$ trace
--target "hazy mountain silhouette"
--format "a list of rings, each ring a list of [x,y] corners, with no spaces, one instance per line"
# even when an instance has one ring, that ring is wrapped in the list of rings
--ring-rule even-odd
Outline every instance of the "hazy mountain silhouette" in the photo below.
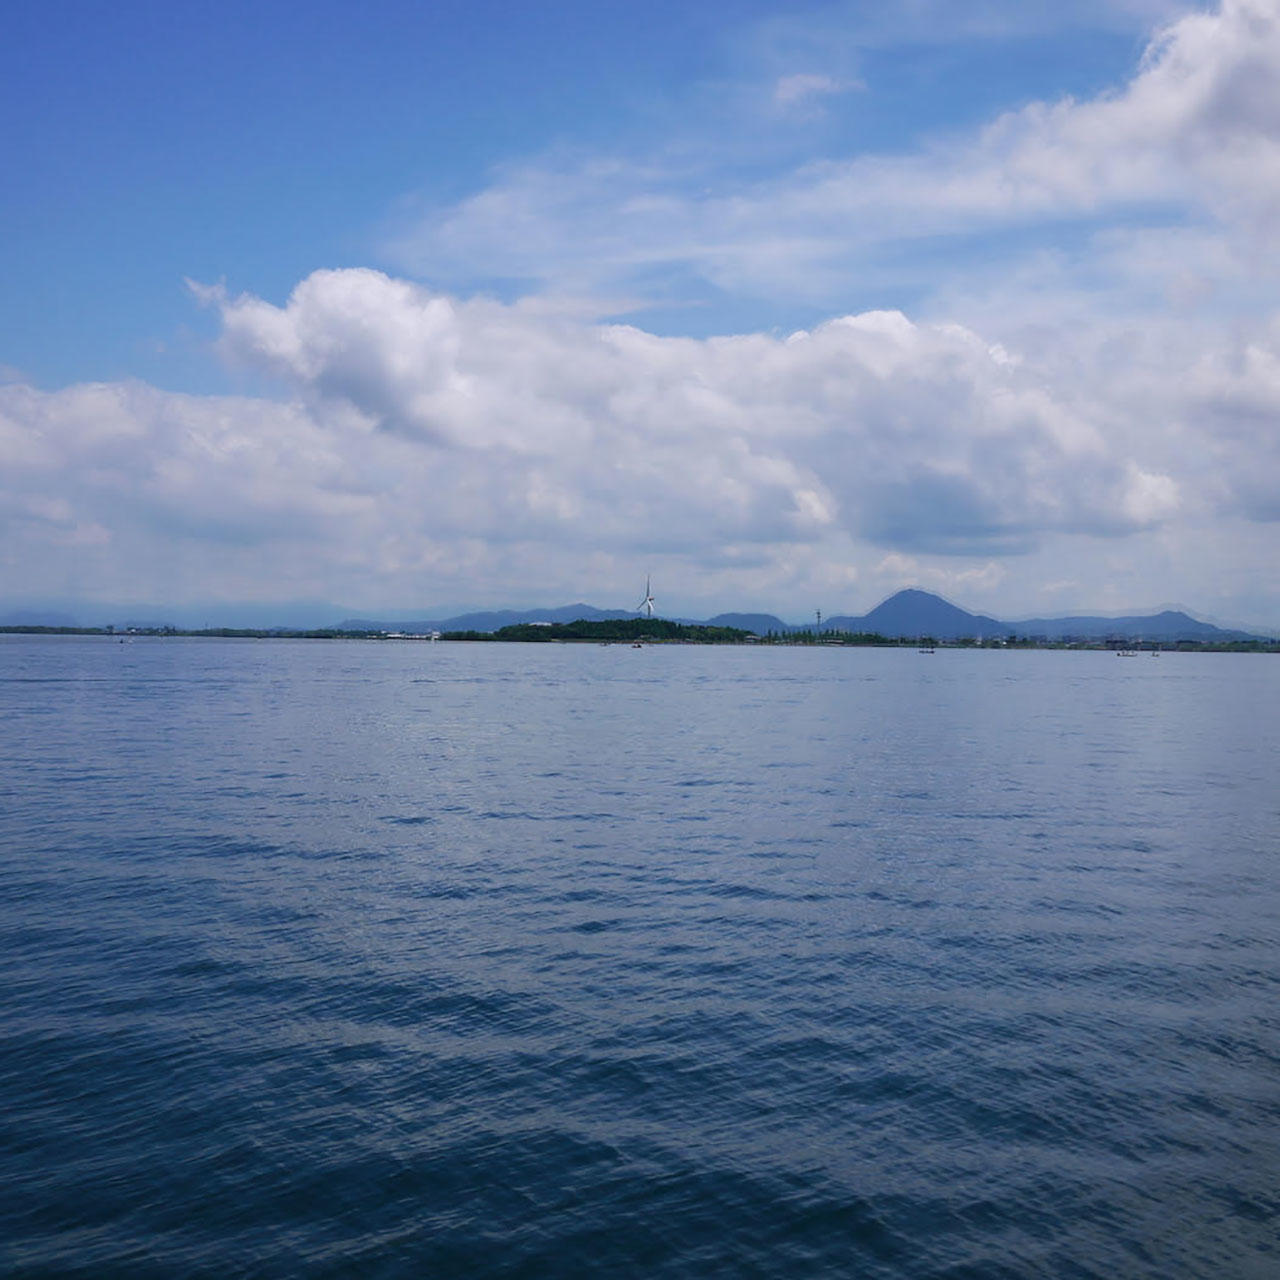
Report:
[[[766,635],[771,632],[784,633],[798,629],[787,624],[776,616],[762,613],[745,613],[731,612],[717,615],[707,621],[707,625],[731,627],[746,630],[759,635]]]
[[[1095,616],[1080,616],[1028,619],[1008,624],[1021,635],[1042,636],[1051,639],[1073,636],[1088,638],[1130,637],[1149,640],[1226,640],[1252,638],[1250,633],[1222,628],[1196,619],[1182,611],[1166,610],[1152,615],[1115,617]]]
[[[896,592],[864,615],[836,615],[822,619],[822,630],[873,633],[892,639],[931,637],[938,640],[991,639],[1013,635],[1030,638],[1174,642],[1179,640],[1220,641],[1263,638],[1252,632],[1216,626],[1174,608],[1147,615],[1106,616],[1090,615],[1004,620],[970,612],[933,593],[913,587]],[[600,609],[582,602],[553,608],[501,609],[407,620],[402,610],[392,619],[353,616],[336,625],[338,630],[424,633],[434,630],[491,632],[505,626],[529,622],[605,621],[637,617],[635,609]],[[274,616],[289,610],[259,603],[252,606],[187,606],[171,619],[176,625],[281,626],[334,626],[322,618],[323,606],[307,605],[307,622]],[[705,620],[665,615],[668,621],[739,628],[759,634],[813,631],[815,623],[789,624],[772,614],[756,612],[726,612]],[[0,625],[74,625],[73,605],[60,608],[21,608],[0,616]],[[138,606],[122,606],[113,621],[126,626],[124,619],[141,616]],[[106,606],[94,606],[94,614],[109,616]],[[198,609],[203,618],[193,624],[185,615],[195,615]],[[165,607],[155,606],[157,617]]]
[[[1009,626],[992,618],[968,612],[934,594],[917,589],[905,589],[888,598],[865,615],[859,617],[837,616],[824,621],[823,629],[876,633],[891,638],[930,636],[937,639],[992,638],[1009,634]]]

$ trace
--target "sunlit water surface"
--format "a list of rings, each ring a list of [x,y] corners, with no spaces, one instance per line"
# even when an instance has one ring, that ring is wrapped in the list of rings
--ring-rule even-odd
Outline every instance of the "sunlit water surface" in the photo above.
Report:
[[[871,650],[4,638],[0,651],[0,1273],[18,1277],[1015,1276],[1275,1277],[1280,1199],[1280,660],[1268,656]]]

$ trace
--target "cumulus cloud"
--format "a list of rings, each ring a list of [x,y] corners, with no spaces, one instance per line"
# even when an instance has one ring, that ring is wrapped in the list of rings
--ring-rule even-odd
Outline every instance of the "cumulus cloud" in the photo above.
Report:
[[[1095,427],[1007,355],[959,325],[916,325],[898,312],[847,316],[785,338],[757,334],[701,340],[660,338],[630,326],[559,323],[490,301],[457,302],[375,271],[319,271],[301,284],[283,309],[251,297],[221,300],[225,350],[234,357],[286,380],[316,419],[354,435],[382,432],[419,443],[455,469],[504,478],[503,525],[582,522],[600,542],[629,541],[641,527],[650,541],[693,537],[775,542],[809,538],[830,526],[876,542],[937,550],[1023,550],[1048,530],[1121,532],[1162,520],[1178,506],[1178,486],[1110,447]]]
[[[750,584],[754,594],[801,581],[833,588],[902,576],[979,592],[1000,586],[1006,565],[1064,538],[1107,544],[1220,519],[1275,520],[1280,458],[1272,428],[1280,403],[1280,332],[1267,328],[1172,367],[1159,344],[1107,363],[1094,351],[1090,378],[1036,350],[1010,351],[962,325],[917,323],[898,312],[863,312],[783,336],[757,333],[701,339],[673,338],[482,299],[455,299],[369,269],[311,274],[282,306],[214,291],[226,357],[278,382],[283,399],[184,396],[137,384],[83,386],[43,393],[21,384],[0,387],[0,509],[11,576],[74,563],[83,585],[149,576],[163,595],[194,575],[203,582],[256,580],[267,591],[357,598],[352,583],[401,598],[428,583],[457,600],[477,581],[508,597],[513,583],[555,572],[568,584],[659,557],[704,581]]]
[[[1189,14],[1161,31],[1147,48],[1138,73],[1122,91],[1085,102],[1038,103],[1000,117],[960,157],[936,192],[939,206],[950,211],[992,216],[1085,211],[1112,204],[1165,200],[1184,201],[1228,217],[1240,215],[1274,226],[1280,179],[1280,7],[1274,0],[1225,0],[1219,12]]]

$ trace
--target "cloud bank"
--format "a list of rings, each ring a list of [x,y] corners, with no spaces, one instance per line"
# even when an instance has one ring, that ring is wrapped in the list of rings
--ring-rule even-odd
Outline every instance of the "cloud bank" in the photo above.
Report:
[[[839,314],[794,332],[670,338],[634,325],[598,323],[535,292],[514,301],[455,295],[371,269],[316,270],[283,302],[198,288],[221,322],[220,353],[272,394],[192,397],[133,383],[45,390],[0,385],[0,505],[6,578],[16,591],[159,599],[323,597],[359,604],[558,602],[577,592],[615,603],[646,568],[681,582],[688,600],[790,609],[869,607],[876,593],[910,582],[984,595],[982,606],[1011,613],[1185,600],[1280,623],[1274,536],[1280,511],[1280,323],[1269,282],[1280,199],[1280,6],[1273,0],[1228,0],[1219,11],[1186,15],[1157,34],[1128,85],[1092,100],[1033,104],[919,153],[813,164],[764,182],[690,194],[671,167],[599,157],[569,173],[530,165],[417,229],[413,245],[424,260],[480,261],[562,292],[633,289],[647,268],[670,263],[727,288],[827,297],[891,240],[1079,218],[1091,229],[1076,257],[1039,244],[997,281],[956,273],[913,318],[893,309]],[[778,105],[805,105],[850,86],[812,72],[772,82]]]
[[[299,579],[320,590],[328,573],[363,575],[403,592],[476,574],[551,555],[566,564],[602,555],[615,564],[666,555],[690,567],[781,566],[806,554],[851,562],[873,550],[992,559],[1032,553],[1063,534],[1113,542],[1212,516],[1276,520],[1280,457],[1258,441],[1280,406],[1280,334],[1274,329],[1238,348],[1207,353],[1164,394],[1170,418],[1147,422],[1125,403],[1139,395],[1129,363],[1112,394],[1055,384],[1044,369],[958,325],[921,325],[890,311],[842,317],[785,337],[661,338],[629,326],[587,324],[489,300],[458,301],[370,270],[319,271],[300,283],[285,306],[215,293],[226,357],[286,385],[287,399],[190,397],[138,385],[78,387],[46,394],[23,386],[0,387],[0,430],[11,563],[48,561],[53,548],[79,548],[79,562],[152,563],[172,580],[192,555],[281,583]]]

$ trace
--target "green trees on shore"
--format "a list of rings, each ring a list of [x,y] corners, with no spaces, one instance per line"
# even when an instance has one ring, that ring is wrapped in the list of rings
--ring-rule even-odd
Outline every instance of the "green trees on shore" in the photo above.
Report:
[[[1050,639],[1012,634],[1000,639],[965,638],[939,641],[927,636],[889,637],[878,633],[807,629],[758,635],[740,628],[680,623],[658,618],[628,618],[551,624],[527,623],[507,626],[493,632],[471,630],[446,632],[438,638],[451,641],[499,642],[660,643],[742,644],[798,646],[933,648],[964,649],[1115,649],[1118,642],[1113,639]],[[9,624],[0,626],[0,634],[27,636],[74,636],[187,638],[427,641],[429,634],[406,635],[380,630],[325,628],[299,629],[135,627],[123,628]],[[1280,653],[1280,640],[1257,637],[1224,641],[1182,640],[1138,645],[1142,651],[1154,648],[1168,652],[1245,652]]]
[[[534,642],[574,641],[593,641],[598,643],[651,642],[714,643],[744,643],[753,638],[751,632],[729,627],[682,624],[659,618],[634,618],[596,621],[580,620],[568,623],[511,625],[490,633],[470,631],[445,632],[441,638],[445,640],[476,640]]]

